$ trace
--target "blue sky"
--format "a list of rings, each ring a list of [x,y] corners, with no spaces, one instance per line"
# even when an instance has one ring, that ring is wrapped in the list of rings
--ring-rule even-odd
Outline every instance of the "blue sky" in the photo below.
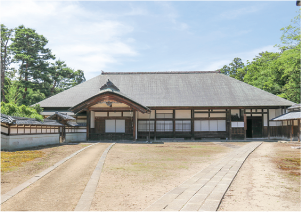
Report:
[[[47,47],[51,49],[58,59],[65,61],[68,66],[74,69],[82,69],[87,79],[97,76],[103,71],[108,72],[181,71],[209,71],[216,70],[230,63],[235,57],[239,57],[244,61],[251,60],[262,51],[279,51],[273,46],[280,43],[281,33],[280,29],[290,24],[291,19],[297,15],[296,1],[193,1],[189,2],[169,1],[164,2],[158,1],[135,1],[131,2],[125,1],[28,1],[1,1],[1,22],[9,28],[13,28],[23,24],[26,27],[35,29],[40,34],[44,35],[49,41]]]

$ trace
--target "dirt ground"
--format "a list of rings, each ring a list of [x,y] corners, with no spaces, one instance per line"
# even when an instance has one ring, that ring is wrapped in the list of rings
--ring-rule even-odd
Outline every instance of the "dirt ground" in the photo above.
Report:
[[[46,169],[66,157],[90,144],[86,143],[73,143],[75,144],[63,145],[54,145],[42,147],[33,148],[29,150],[41,151],[45,154],[40,158],[37,158],[33,160],[28,162],[22,163],[20,167],[15,167],[10,171],[1,174],[1,195],[7,192],[33,177],[38,173]]]
[[[92,174],[99,159],[104,151],[110,144],[102,143],[88,148],[74,156],[73,158],[67,161],[36,182],[20,192],[12,198],[2,204],[1,210],[6,211],[20,211],[24,210],[31,211],[73,211],[79,200]]]
[[[286,143],[264,142],[261,146],[254,151],[247,159],[238,173],[224,197],[218,210],[221,211],[300,211],[301,207],[300,192],[300,149],[294,149],[290,147],[293,146],[300,145],[295,143]],[[296,162],[294,166],[288,164],[284,165],[285,161],[292,161],[293,158]]]
[[[162,196],[169,191],[182,183],[197,173],[210,164],[224,156],[233,149],[224,146],[211,143],[202,142],[184,143],[174,143],[171,142],[159,145],[155,144],[133,144],[117,144],[112,148],[107,156],[98,186],[90,210],[95,211],[136,211],[143,210]]]

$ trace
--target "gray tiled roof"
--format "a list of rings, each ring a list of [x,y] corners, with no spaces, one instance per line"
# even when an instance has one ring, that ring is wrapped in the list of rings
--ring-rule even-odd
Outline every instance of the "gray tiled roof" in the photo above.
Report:
[[[11,124],[16,122],[16,120],[12,118],[12,117],[5,114],[1,114],[1,123]]]
[[[115,86],[119,88],[122,93],[148,107],[156,106],[160,107],[185,106],[208,107],[213,106],[219,107],[244,106],[290,106],[295,103],[279,97],[240,81],[222,74],[215,72],[184,72],[154,73],[141,73],[104,73],[87,81],[42,101],[38,103],[43,107],[72,107],[100,92],[100,87],[104,85],[109,79]]]
[[[301,119],[301,112],[289,112],[291,113],[284,114],[282,115],[272,119],[273,121],[277,121],[290,120],[297,119]]]
[[[301,108],[301,104],[295,104],[290,107],[286,109],[290,110],[288,111],[299,110],[299,112]]]
[[[35,125],[52,126],[65,126],[54,120],[46,120],[45,118],[44,122],[40,121],[38,121],[35,119],[34,118],[20,117],[9,116],[4,114],[1,114],[1,122],[4,123],[18,125]]]
[[[63,119],[64,120],[74,120],[76,119],[71,116],[67,115],[67,113],[61,113],[56,111],[54,114],[46,118],[47,119],[56,119],[57,116]]]

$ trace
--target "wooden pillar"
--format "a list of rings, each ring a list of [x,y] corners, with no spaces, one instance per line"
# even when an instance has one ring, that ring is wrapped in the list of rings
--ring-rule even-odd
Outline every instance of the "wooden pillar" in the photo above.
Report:
[[[175,110],[173,110],[173,121],[172,119],[173,123],[173,138],[177,137],[175,135]]]
[[[300,119],[298,119],[298,142],[300,142]]]
[[[154,142],[156,139],[156,110],[154,110],[155,119],[154,122]]]
[[[86,136],[86,140],[88,141],[89,140],[89,136],[90,124],[90,116],[91,114],[89,110],[87,112],[87,126],[86,131],[87,129]]]
[[[268,121],[267,126],[268,139],[270,140],[270,130],[269,121],[270,123],[269,116],[269,109],[267,109],[267,123]]]
[[[194,132],[194,110],[191,110],[191,139],[195,140],[193,139],[195,139]]]
[[[247,126],[247,117],[245,113],[244,116],[244,140],[246,140],[246,136]]]
[[[136,112],[137,111],[133,110],[133,141],[136,141]]]
[[[229,109],[229,114],[228,112],[229,118],[229,140],[232,140],[232,132],[231,119],[231,109]]]
[[[290,137],[290,141],[292,141],[293,137],[293,120],[291,120],[291,128]]]

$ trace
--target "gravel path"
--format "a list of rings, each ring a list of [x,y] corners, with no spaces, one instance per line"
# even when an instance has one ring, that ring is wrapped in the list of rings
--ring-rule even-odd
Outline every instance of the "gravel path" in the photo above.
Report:
[[[46,210],[51,211],[63,211],[67,210],[70,211],[74,210],[84,190],[86,185],[90,178],[103,152],[110,145],[101,143],[94,146],[83,151],[71,159],[60,166],[44,177],[1,205],[1,210],[19,211],[23,210],[38,211]]]

